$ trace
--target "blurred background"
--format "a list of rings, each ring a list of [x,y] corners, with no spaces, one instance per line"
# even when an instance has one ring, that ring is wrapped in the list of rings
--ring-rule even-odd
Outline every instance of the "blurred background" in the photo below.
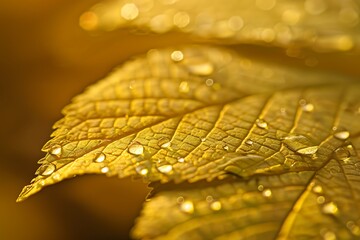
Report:
[[[197,40],[187,36],[175,33],[162,36],[152,35],[135,35],[125,31],[117,31],[104,34],[90,34],[79,28],[79,16],[98,1],[92,0],[79,0],[75,1],[65,0],[16,0],[12,1],[0,1],[0,110],[0,131],[1,135],[0,144],[0,239],[125,239],[139,212],[148,190],[145,183],[100,176],[83,176],[49,187],[22,203],[17,204],[15,201],[23,186],[29,183],[38,167],[36,161],[44,156],[40,149],[50,137],[52,124],[62,117],[61,109],[70,102],[71,98],[83,91],[85,87],[104,77],[110,70],[132,56],[143,53],[152,48],[188,43]],[[328,54],[320,55],[312,53],[317,62],[316,69],[320,69],[353,76],[360,78],[359,55],[340,54]],[[269,60],[283,64],[309,69],[315,68],[304,63],[304,60],[286,57],[285,50],[251,46],[235,46],[236,50],[246,55],[265,61]]]

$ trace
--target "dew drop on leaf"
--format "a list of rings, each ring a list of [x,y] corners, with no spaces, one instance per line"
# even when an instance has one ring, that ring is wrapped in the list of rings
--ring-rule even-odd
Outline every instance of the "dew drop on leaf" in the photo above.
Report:
[[[99,163],[105,162],[103,161],[107,158],[106,157],[104,153],[100,153],[95,157],[94,162]]]
[[[259,128],[266,129],[267,129],[268,125],[267,122],[266,122],[262,119],[258,119],[256,120],[256,124]]]
[[[158,143],[158,145],[162,148],[169,148],[171,145],[170,139],[166,138],[161,138]]]
[[[207,76],[213,73],[215,69],[214,68],[213,64],[209,62],[205,61],[201,61],[197,62],[189,63],[189,65],[187,65],[188,70],[194,75]]]
[[[260,184],[260,186],[259,184],[257,188],[259,191],[263,191],[264,190],[264,186]]]
[[[222,147],[224,148],[224,150],[228,151],[229,150],[229,146],[225,145],[227,146]]]
[[[318,151],[319,147],[317,146],[310,146],[312,147],[308,147],[297,150],[298,153],[304,155],[312,155],[316,153]]]
[[[221,210],[222,206],[221,202],[219,201],[214,201],[210,204],[210,208],[214,211],[218,211]]]
[[[350,137],[350,133],[347,131],[339,131],[341,132],[336,132],[334,135],[334,137],[341,140],[345,140],[349,138]]]
[[[60,157],[62,153],[62,147],[59,145],[56,145],[52,146],[50,150],[50,154],[51,154],[55,156]]]
[[[325,201],[326,200],[324,196],[318,196],[316,200],[318,204],[323,204]]]
[[[131,144],[128,149],[129,153],[136,155],[140,155],[143,154],[144,150],[144,149],[143,145],[139,144],[141,143],[135,142]]]
[[[52,174],[56,169],[55,165],[50,163],[46,163],[48,164],[45,164],[39,167],[36,172],[37,175],[48,176]]]
[[[344,161],[348,160],[350,156],[350,152],[345,148],[341,147],[342,148],[337,148],[335,151],[335,155],[338,160],[340,160]]]
[[[182,52],[177,50],[175,52],[174,50],[171,54],[171,59],[175,62],[179,62],[183,60],[184,56]]]
[[[270,198],[272,195],[272,191],[269,189],[265,189],[264,191],[263,189],[262,195],[267,198]]]
[[[159,172],[163,173],[167,174],[165,173],[169,173],[171,172],[173,168],[172,165],[166,164],[168,165],[163,165],[156,168],[160,171]]]
[[[176,200],[178,204],[180,204],[184,202],[184,197],[180,196],[176,198],[178,199]]]
[[[148,174],[149,170],[145,167],[141,165],[140,165],[135,168],[135,169],[137,173],[143,176],[146,176]]]
[[[245,141],[246,144],[251,146],[252,144],[253,146],[253,141],[249,139]]]
[[[317,185],[313,187],[312,190],[314,193],[322,193],[323,191],[322,187],[319,185]]]
[[[205,84],[210,87],[210,85],[211,87],[214,83],[213,79],[209,79],[211,78],[205,80]]]
[[[181,163],[182,163],[186,160],[183,158],[178,158],[178,162]]]
[[[100,173],[105,173],[109,172],[109,168],[107,167],[102,167],[100,171],[102,172]]]
[[[315,108],[313,104],[309,103],[308,103],[303,106],[302,107],[302,108],[304,112],[310,112],[314,111],[314,107]]]
[[[192,201],[186,200],[187,201],[183,201],[180,206],[180,210],[183,212],[190,214],[194,212],[194,205]]]
[[[322,212],[326,214],[335,215],[338,213],[338,209],[337,205],[334,202],[330,202],[325,204],[324,205],[322,208]]]
[[[186,81],[182,81],[179,86],[179,92],[182,93],[188,93],[190,89],[189,86],[188,82]]]

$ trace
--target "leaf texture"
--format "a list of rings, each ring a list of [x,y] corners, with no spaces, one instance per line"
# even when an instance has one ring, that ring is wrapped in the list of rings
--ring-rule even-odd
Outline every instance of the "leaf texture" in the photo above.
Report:
[[[323,0],[303,0],[299,1],[285,0],[250,0],[240,1],[234,0],[228,1],[216,0],[209,3],[205,0],[194,1],[186,0],[163,0],[159,1],[147,0],[135,0],[131,1],[113,0],[95,5],[89,11],[84,13],[80,19],[80,24],[84,29],[92,31],[97,30],[104,30],[109,31],[119,28],[135,28],[145,31],[151,31],[157,33],[163,33],[175,30],[181,32],[193,34],[202,38],[218,40],[222,43],[250,43],[272,45],[288,48],[310,48],[318,52],[331,51],[338,51],[359,50],[360,33],[359,22],[360,7],[358,1],[352,0],[348,1],[338,0],[327,1]]]
[[[360,144],[360,83],[346,77],[294,69],[243,57],[238,53],[220,48],[200,46],[186,46],[175,49],[150,50],[146,55],[124,64],[98,83],[88,88],[85,93],[75,98],[71,104],[64,109],[64,118],[55,124],[52,138],[42,149],[48,154],[39,161],[41,165],[32,183],[24,188],[18,199],[23,200],[47,186],[76,175],[96,173],[122,177],[133,176],[143,178],[148,181],[164,183],[162,187],[157,187],[151,200],[146,203],[144,211],[134,230],[135,238],[196,239],[207,238],[214,235],[221,239],[232,238],[263,239],[285,239],[330,236],[336,235],[342,239],[354,239],[360,235],[360,162],[359,158]]]

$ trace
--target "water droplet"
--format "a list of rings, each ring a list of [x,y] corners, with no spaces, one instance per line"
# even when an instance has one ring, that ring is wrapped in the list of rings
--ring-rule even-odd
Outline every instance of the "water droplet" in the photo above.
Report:
[[[139,10],[136,4],[132,3],[126,3],[121,9],[121,16],[126,20],[133,20],[138,17],[139,13]]]
[[[171,145],[171,143],[169,139],[164,137],[165,138],[160,138],[158,144],[161,148],[169,148]]]
[[[215,201],[210,204],[210,207],[213,211],[217,211],[221,210],[222,206],[221,202],[219,201]]]
[[[318,193],[322,193],[323,191],[322,187],[319,185],[317,185],[312,188],[313,192]]]
[[[328,202],[330,203],[326,203],[323,207],[322,209],[323,213],[328,214],[334,215],[338,213],[338,209],[337,205],[333,202]]]
[[[210,87],[210,85],[211,87],[214,83],[213,79],[209,79],[211,78],[205,80],[205,84]]]
[[[105,173],[109,172],[109,168],[108,167],[104,167],[102,168],[101,169],[101,173]]]
[[[106,158],[105,154],[104,153],[100,153],[95,157],[94,162],[98,163],[102,163]]]
[[[184,202],[184,197],[182,196],[177,197],[177,200],[176,200],[178,204],[180,204]]]
[[[266,129],[268,128],[268,124],[262,119],[257,119],[256,122],[256,124],[259,128]]]
[[[182,81],[179,86],[179,92],[182,93],[188,93],[190,89],[189,85],[187,81]]]
[[[323,204],[325,201],[326,200],[324,196],[318,196],[316,201],[317,201],[318,204]]]
[[[192,201],[187,200],[183,202],[182,202],[180,206],[180,210],[183,212],[188,213],[190,214],[194,212],[194,206]]]
[[[129,153],[136,155],[140,155],[143,154],[144,150],[144,148],[140,143],[136,142],[135,142],[131,144],[128,149]]]
[[[265,197],[270,198],[272,195],[272,191],[269,189],[265,189],[264,191],[263,189],[262,195]]]
[[[246,144],[251,146],[252,144],[253,146],[253,141],[249,139],[245,141]]]
[[[173,169],[172,165],[166,164],[168,165],[163,165],[156,168],[160,171],[159,172],[166,174],[166,173],[170,173]]]
[[[347,131],[339,131],[341,132],[336,132],[334,135],[334,137],[341,140],[345,140],[349,138],[350,137],[350,133]]]
[[[209,203],[214,201],[214,200],[213,196],[209,195],[206,197],[206,201],[209,202]]]
[[[181,163],[185,162],[185,159],[183,158],[178,158],[178,162]]]
[[[229,146],[225,145],[227,146],[222,147],[224,148],[224,150],[228,151],[229,150]]]
[[[50,163],[48,163],[43,165],[38,168],[35,174],[37,175],[48,176],[52,174],[56,169],[55,165]]]
[[[55,181],[60,181],[61,179],[61,175],[58,173],[54,173],[52,177]]]
[[[316,153],[318,151],[319,147],[317,146],[310,146],[312,147],[308,147],[297,150],[298,153],[304,155],[312,155]]]
[[[306,112],[312,112],[314,109],[315,108],[313,104],[309,103],[308,103],[303,106],[302,107],[303,111]]]
[[[349,160],[350,154],[350,153],[346,148],[340,147],[342,148],[337,148],[335,151],[336,158],[340,160],[347,161],[345,160]]]
[[[171,54],[171,59],[175,62],[179,62],[183,60],[184,56],[182,52],[177,50],[175,52],[174,50]]]
[[[143,176],[146,176],[148,174],[149,170],[143,166],[140,165],[135,168],[135,169],[137,173]]]
[[[62,153],[62,147],[59,145],[56,145],[52,146],[50,150],[50,154],[51,154],[55,156],[60,157]]]
[[[258,185],[257,189],[259,190],[257,191],[263,191],[264,190],[264,186],[262,185]]]
[[[205,142],[206,140],[206,138],[201,138],[201,142]]]
[[[201,61],[197,62],[194,62],[187,65],[188,70],[194,75],[207,76],[213,73],[215,69],[214,68],[213,64],[209,62],[205,61]]]

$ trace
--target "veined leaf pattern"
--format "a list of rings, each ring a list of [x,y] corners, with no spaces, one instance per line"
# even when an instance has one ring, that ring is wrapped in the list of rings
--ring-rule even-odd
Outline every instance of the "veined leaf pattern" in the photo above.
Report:
[[[64,109],[64,118],[55,124],[53,138],[43,148],[47,153],[31,185],[25,187],[18,200],[23,200],[46,186],[74,176],[89,173],[142,177],[151,182],[162,182],[162,186],[157,186],[135,227],[133,234],[135,238],[197,239],[214,237],[248,239],[262,238],[273,239],[337,237],[341,239],[351,239],[359,236],[360,202],[360,162],[358,153],[360,149],[359,103],[360,83],[349,78],[287,68],[246,58],[235,52],[219,48],[199,46],[187,46],[174,49],[151,50],[144,56],[127,63],[74,99],[73,103]]]
[[[257,0],[227,1],[217,0],[209,2],[205,0],[194,1],[182,0],[135,0],[131,1],[119,0],[115,0],[98,4],[82,15],[79,22],[83,28],[90,31],[103,30],[109,31],[119,28],[136,28],[142,31],[149,31],[157,33],[163,33],[175,30],[181,32],[193,34],[202,38],[218,40],[221,44],[250,43],[273,45],[289,48],[310,48],[318,52],[331,51],[340,51],[359,50],[360,33],[359,28],[359,2],[354,0],[347,1],[339,0],[303,0],[299,1],[285,0]]]

